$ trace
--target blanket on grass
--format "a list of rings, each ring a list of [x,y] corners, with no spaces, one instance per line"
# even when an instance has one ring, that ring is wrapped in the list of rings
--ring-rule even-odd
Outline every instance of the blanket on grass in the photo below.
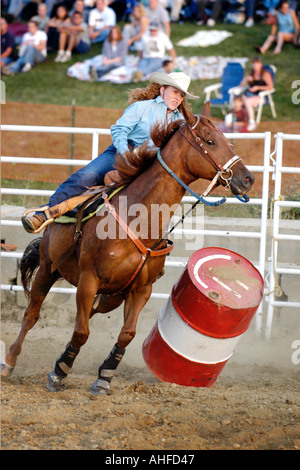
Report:
[[[204,80],[211,79],[219,79],[222,75],[224,67],[226,66],[228,62],[240,62],[244,67],[249,58],[237,58],[217,56],[210,56],[206,57],[200,56],[195,56],[189,57],[179,56],[177,59],[177,67],[182,70],[191,77],[192,80],[196,80],[200,79]],[[124,84],[132,82],[132,75],[137,69],[138,61],[138,57],[129,54],[124,65],[115,69],[98,79],[99,82],[108,81],[117,84]],[[97,69],[102,63],[102,55],[98,55],[82,62],[78,62],[69,67],[67,71],[68,76],[84,81],[90,81],[91,79],[89,71],[91,66]],[[144,76],[142,80],[146,80],[150,77]]]

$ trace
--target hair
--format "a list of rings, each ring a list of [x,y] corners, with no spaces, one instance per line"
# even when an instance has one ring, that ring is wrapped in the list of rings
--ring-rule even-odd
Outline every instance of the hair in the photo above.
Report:
[[[129,97],[129,104],[139,101],[150,100],[155,98],[160,95],[160,89],[163,85],[156,83],[150,83],[146,88],[142,89],[143,88],[138,88],[128,91]],[[183,115],[186,120],[187,118],[187,113],[190,109],[190,105],[185,97],[184,99],[178,107],[178,111]]]
[[[72,17],[74,17],[76,15],[80,15],[82,18],[83,16],[81,12],[76,10],[76,11],[73,12]]]
[[[280,0],[280,1],[276,7],[277,12],[279,9],[280,11],[280,8],[284,5],[282,4],[287,4],[285,3],[289,4],[289,0]]]
[[[123,155],[118,153],[116,156],[115,165],[115,169],[117,170],[116,181],[114,181],[114,174],[112,171],[111,179],[115,184],[117,186],[128,184],[145,171],[151,166],[156,158],[157,152],[156,150],[149,149],[147,141],[139,147],[138,152],[132,151],[128,151]],[[151,130],[151,137],[155,145],[160,148],[163,148],[177,130],[183,125],[184,121],[182,120],[177,120],[166,125],[156,124]]]
[[[38,21],[31,19],[30,19],[28,23],[29,25],[29,23],[33,23],[38,29],[39,25]]]
[[[108,41],[111,42],[113,41],[113,32],[114,30],[117,31],[117,41],[121,41],[123,39],[121,30],[119,26],[117,25],[113,26],[112,26],[108,37]]]
[[[134,9],[138,9],[140,12],[141,16],[144,16],[145,14],[145,8],[143,4],[139,3],[138,3],[133,7],[133,11]]]

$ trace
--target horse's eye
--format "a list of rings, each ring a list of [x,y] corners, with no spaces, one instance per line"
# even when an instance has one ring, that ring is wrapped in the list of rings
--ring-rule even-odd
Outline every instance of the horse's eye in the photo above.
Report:
[[[210,146],[214,145],[214,142],[210,139],[209,139],[205,142]]]

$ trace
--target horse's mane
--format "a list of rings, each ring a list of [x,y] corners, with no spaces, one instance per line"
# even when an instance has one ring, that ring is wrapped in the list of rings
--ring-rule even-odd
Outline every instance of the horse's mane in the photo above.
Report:
[[[152,165],[156,157],[157,151],[149,149],[148,145],[148,141],[147,141],[141,145],[137,151],[136,150],[128,151],[124,154],[117,153],[114,167],[117,173],[112,173],[111,179],[116,186],[128,184]],[[177,120],[167,125],[156,124],[152,128],[150,134],[152,140],[156,146],[161,149],[165,146],[172,136],[185,121],[183,120]],[[117,179],[113,179],[115,175]]]

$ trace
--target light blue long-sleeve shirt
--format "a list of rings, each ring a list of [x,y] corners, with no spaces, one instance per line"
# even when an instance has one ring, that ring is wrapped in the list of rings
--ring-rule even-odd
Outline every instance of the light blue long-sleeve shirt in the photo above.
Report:
[[[150,131],[153,126],[158,123],[162,124],[172,122],[179,119],[184,119],[177,109],[168,113],[167,112],[167,105],[163,99],[159,96],[155,98],[156,99],[135,102],[127,108],[122,116],[111,128],[112,141],[118,152],[122,154],[128,150],[128,141],[133,141],[138,147],[148,139],[149,139],[149,146],[155,146],[151,138],[150,140]]]

